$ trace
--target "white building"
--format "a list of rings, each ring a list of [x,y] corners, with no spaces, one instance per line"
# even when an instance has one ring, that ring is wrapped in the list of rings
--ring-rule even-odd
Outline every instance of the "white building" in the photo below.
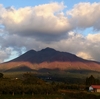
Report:
[[[100,85],[92,85],[89,87],[89,91],[94,92],[100,92]]]

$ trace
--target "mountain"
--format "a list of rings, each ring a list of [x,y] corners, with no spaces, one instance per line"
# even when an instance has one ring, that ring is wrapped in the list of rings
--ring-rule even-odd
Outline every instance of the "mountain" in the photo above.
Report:
[[[44,48],[46,49],[42,49],[42,50],[37,52],[33,50],[31,50],[22,55],[17,58],[13,60],[10,61],[13,62],[20,62],[18,61],[22,62],[23,61],[33,63],[39,63],[37,64],[44,62],[56,62],[54,61],[63,62],[67,62],[72,61],[70,62],[77,61],[86,61],[84,60],[81,58],[80,58],[73,54],[66,52],[60,52],[55,50],[51,48]]]
[[[22,72],[26,72],[25,71],[27,72],[28,71],[32,72],[30,71],[34,71],[32,69],[26,66],[19,66],[21,67],[17,67],[6,70],[5,72],[20,72],[18,71]]]
[[[35,70],[44,69],[53,69],[68,70],[87,70],[100,71],[100,62],[93,61],[87,60],[81,58],[76,56],[76,55],[66,52],[55,51],[57,50],[50,48],[46,48],[44,49],[43,49],[39,51],[31,50],[12,60],[4,63],[0,64],[0,70],[4,71],[8,71],[9,70],[14,71],[19,70],[20,72],[21,68],[19,67],[25,66],[25,71]]]

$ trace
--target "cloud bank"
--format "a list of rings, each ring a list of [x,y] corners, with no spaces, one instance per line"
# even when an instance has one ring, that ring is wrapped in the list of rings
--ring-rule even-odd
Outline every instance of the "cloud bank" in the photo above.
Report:
[[[63,4],[65,3],[52,2],[52,3],[40,5],[32,7],[26,7],[17,9],[11,6],[12,7],[5,8],[1,3],[0,8],[0,62],[3,62],[4,60],[17,55],[19,55],[25,51],[32,49],[39,50],[46,47],[51,47],[61,51],[71,52],[72,53],[83,58],[88,59],[99,61],[100,61],[100,57],[99,59],[100,54],[99,50],[100,50],[100,24],[100,3],[81,3],[74,5],[72,9],[68,10],[67,9],[66,5]],[[88,34],[86,35],[85,35],[80,31],[84,31],[89,28],[93,28],[94,33],[89,33],[87,30]],[[14,55],[14,53],[18,54]]]

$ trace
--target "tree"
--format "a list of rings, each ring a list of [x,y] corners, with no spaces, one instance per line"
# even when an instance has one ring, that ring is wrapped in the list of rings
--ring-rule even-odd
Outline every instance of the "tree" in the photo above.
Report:
[[[33,76],[35,75],[29,72],[23,74],[24,79],[23,83],[26,84],[44,84],[45,83],[42,79],[38,79],[40,78]]]
[[[100,84],[100,83],[99,79],[94,78],[94,76],[92,74],[91,76],[86,78],[86,85],[90,85],[88,86],[95,84]]]
[[[0,73],[0,78],[3,78],[3,73]]]

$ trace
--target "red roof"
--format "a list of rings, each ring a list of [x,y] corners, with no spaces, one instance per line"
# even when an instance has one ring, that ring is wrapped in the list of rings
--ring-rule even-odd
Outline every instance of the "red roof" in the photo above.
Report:
[[[100,89],[100,85],[91,85],[91,87],[96,89]]]

